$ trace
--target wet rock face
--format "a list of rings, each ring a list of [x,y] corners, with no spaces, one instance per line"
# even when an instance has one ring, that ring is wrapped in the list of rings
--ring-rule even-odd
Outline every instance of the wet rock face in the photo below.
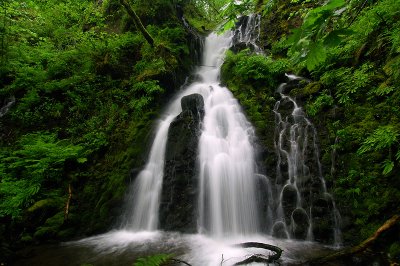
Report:
[[[169,130],[165,161],[164,176],[160,208],[160,227],[164,230],[177,231],[187,233],[192,233],[196,232],[196,221],[197,217],[196,213],[198,188],[196,170],[198,142],[201,132],[201,122],[204,116],[204,102],[202,96],[198,94],[192,94],[182,98],[181,103],[182,109],[182,113],[172,122]]]
[[[278,223],[275,223],[272,229],[272,236],[274,237],[283,239],[288,238],[287,231],[285,223],[281,222],[276,222]]]
[[[291,185],[288,185],[284,187],[282,194],[282,206],[284,211],[285,219],[286,221],[290,221],[291,214],[292,214],[296,207],[297,203],[297,193],[295,188]]]
[[[309,225],[309,218],[305,210],[301,208],[297,208],[293,211],[292,216],[292,228],[293,234],[296,239],[306,239],[307,237]]]
[[[333,239],[332,238],[332,231],[334,226],[332,212],[332,201],[325,198],[321,198],[314,201],[312,206],[313,222],[313,232],[315,240],[322,243],[332,243]]]

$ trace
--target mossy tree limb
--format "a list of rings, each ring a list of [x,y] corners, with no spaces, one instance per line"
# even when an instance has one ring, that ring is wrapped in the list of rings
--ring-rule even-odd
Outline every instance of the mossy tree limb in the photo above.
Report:
[[[334,262],[345,260],[353,256],[361,254],[374,246],[376,242],[380,240],[397,227],[400,226],[400,215],[395,215],[388,220],[380,227],[378,229],[374,234],[360,244],[356,246],[347,248],[326,256],[309,261],[309,265],[327,265]]]
[[[124,7],[129,15],[133,20],[137,29],[140,31],[148,43],[152,46],[154,46],[154,40],[142,23],[139,17],[126,0],[120,0],[121,5],[124,6]]]

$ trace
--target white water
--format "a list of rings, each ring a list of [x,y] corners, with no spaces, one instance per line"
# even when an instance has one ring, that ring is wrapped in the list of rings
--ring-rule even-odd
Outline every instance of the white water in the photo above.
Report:
[[[261,15],[259,14],[251,14],[248,16],[242,17],[242,20],[245,20],[245,23],[241,23],[239,27],[235,30],[235,34],[234,41],[236,43],[240,43],[244,44],[248,47],[253,48],[256,53],[261,53],[263,52],[261,48],[257,45],[258,40],[259,42],[261,27]]]
[[[0,118],[4,116],[9,110],[15,102],[15,97],[13,96],[9,98],[5,101],[5,103],[0,109]]]
[[[200,154],[199,159],[200,170],[199,181],[200,188],[199,209],[200,213],[199,230],[216,236],[254,233],[258,231],[258,214],[257,214],[254,165],[254,153],[251,141],[254,133],[253,129],[241,111],[240,105],[228,89],[219,85],[219,75],[225,52],[231,46],[232,34],[228,32],[224,35],[211,34],[206,38],[202,64],[196,73],[200,80],[190,85],[183,91],[170,103],[158,125],[147,163],[144,169],[139,174],[131,189],[133,206],[126,228],[135,231],[147,230],[152,231],[158,229],[158,213],[163,179],[167,138],[170,124],[181,111],[180,102],[183,96],[197,93],[203,96],[205,104],[205,112],[203,129],[199,143]]]
[[[317,144],[317,134],[316,129],[307,117],[301,108],[294,99],[283,93],[287,84],[283,82],[278,89],[281,99],[276,102],[274,109],[276,125],[275,142],[275,148],[277,152],[277,176],[275,189],[276,193],[275,201],[276,213],[273,220],[275,226],[283,226],[287,238],[292,238],[297,225],[293,218],[294,211],[303,212],[307,217],[308,226],[306,239],[311,241],[314,240],[313,229],[313,202],[321,198],[331,205],[330,210],[326,211],[324,219],[333,221],[332,233],[335,246],[341,246],[340,215],[333,199],[332,195],[327,192],[326,182],[323,176],[318,145]],[[283,195],[286,190],[293,190],[296,194],[296,198],[292,208],[290,220],[285,215],[283,204]],[[284,114],[280,112],[282,104],[291,104],[293,108],[290,114]],[[286,75],[290,81],[303,79],[294,75]],[[282,165],[287,166],[287,172],[283,173],[281,169]],[[305,196],[310,197],[305,200]],[[316,188],[316,184],[320,187]]]
[[[254,151],[251,142],[254,132],[252,127],[243,114],[237,101],[227,88],[219,86],[218,76],[223,54],[219,53],[230,47],[230,38],[223,38],[213,34],[207,37],[204,54],[204,64],[217,66],[209,70],[201,73],[206,86],[210,87],[210,92],[205,98],[205,113],[203,129],[199,142],[200,188],[199,208],[200,212],[199,231],[208,233],[214,236],[221,237],[225,235],[240,235],[258,232],[259,225],[256,200]]]

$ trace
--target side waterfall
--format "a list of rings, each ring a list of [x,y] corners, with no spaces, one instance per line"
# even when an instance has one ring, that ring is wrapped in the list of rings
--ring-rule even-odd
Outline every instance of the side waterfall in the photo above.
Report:
[[[0,109],[0,118],[4,116],[14,104],[16,100],[14,96],[9,97],[8,99],[4,100],[4,104]]]
[[[315,230],[315,220],[331,221],[331,227],[327,230],[333,230],[333,237],[332,241],[336,245],[341,245],[341,235],[340,226],[341,218],[334,201],[332,195],[327,192],[326,182],[323,176],[318,145],[317,144],[317,132],[315,127],[306,116],[301,108],[294,99],[284,93],[288,84],[284,83],[277,89],[281,99],[277,101],[274,108],[275,118],[275,148],[277,156],[276,180],[274,188],[275,201],[273,201],[271,208],[276,208],[273,224],[272,233],[280,237],[313,240],[320,237],[314,235],[314,230],[322,234],[328,234],[320,231],[324,229]],[[302,78],[292,75],[287,75],[290,81],[300,80]]]

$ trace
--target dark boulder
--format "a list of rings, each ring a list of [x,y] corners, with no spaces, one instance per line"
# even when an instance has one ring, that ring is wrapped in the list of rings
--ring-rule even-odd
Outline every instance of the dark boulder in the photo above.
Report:
[[[162,230],[178,231],[188,233],[192,233],[196,232],[197,183],[197,160],[198,142],[201,131],[201,122],[204,116],[204,102],[202,96],[198,94],[193,94],[188,96],[183,97],[181,101],[182,109],[182,113],[171,123],[168,135],[165,160],[164,177],[160,210],[160,225]]]
[[[297,208],[293,211],[292,216],[292,228],[294,237],[297,239],[305,240],[307,237],[309,225],[309,218],[305,210],[301,208]]]

